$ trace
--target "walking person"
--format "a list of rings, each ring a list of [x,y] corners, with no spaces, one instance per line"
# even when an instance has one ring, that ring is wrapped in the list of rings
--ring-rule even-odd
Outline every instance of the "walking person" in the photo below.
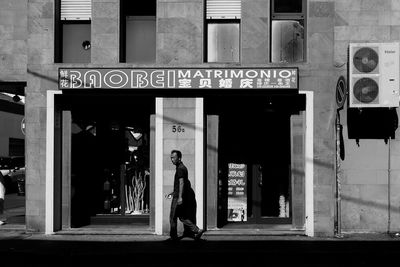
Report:
[[[205,230],[199,228],[196,224],[196,210],[197,206],[195,198],[195,194],[191,186],[190,181],[188,178],[188,171],[182,160],[182,153],[177,150],[171,150],[171,161],[176,166],[176,170],[174,178],[174,191],[166,195],[167,198],[172,198],[170,214],[170,240],[175,241],[179,240],[185,237],[190,237],[196,240],[200,239]],[[177,218],[184,224],[184,232],[180,239],[178,238],[177,231]]]
[[[0,225],[2,225],[6,224],[6,219],[4,214],[4,210],[5,192],[5,181],[4,177],[0,171]]]

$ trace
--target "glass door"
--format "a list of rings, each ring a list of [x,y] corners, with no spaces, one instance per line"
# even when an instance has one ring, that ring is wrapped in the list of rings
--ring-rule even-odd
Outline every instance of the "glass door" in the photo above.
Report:
[[[290,114],[282,111],[274,111],[264,112],[256,107],[250,107],[246,109],[233,111],[220,115],[219,156],[219,190],[218,195],[219,209],[219,226],[223,225],[223,220],[227,223],[256,224],[291,224],[291,150],[290,127]]]

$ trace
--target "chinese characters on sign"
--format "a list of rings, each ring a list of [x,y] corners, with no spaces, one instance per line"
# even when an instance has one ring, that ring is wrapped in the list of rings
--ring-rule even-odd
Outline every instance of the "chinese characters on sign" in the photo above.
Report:
[[[219,88],[217,89],[241,88],[298,89],[298,68],[292,68],[250,69],[67,69],[59,68],[59,89],[99,88],[105,89],[138,88],[194,88],[198,89],[205,88]]]
[[[228,221],[247,221],[247,164],[241,164],[229,163],[228,166]]]

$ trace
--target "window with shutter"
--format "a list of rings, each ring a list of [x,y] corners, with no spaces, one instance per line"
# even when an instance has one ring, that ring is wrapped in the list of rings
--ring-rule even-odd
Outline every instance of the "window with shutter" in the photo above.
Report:
[[[56,0],[55,3],[56,16],[55,39],[55,62],[60,63],[89,63],[91,59],[91,54],[90,50],[91,46],[91,28],[92,6],[92,0]]]
[[[240,62],[240,30],[241,8],[241,0],[206,0],[206,27],[207,35],[206,33],[207,42],[205,56],[205,62],[220,62],[222,63],[235,62]]]
[[[92,5],[91,0],[61,0],[61,20],[91,20],[91,13],[92,9],[91,7]]]
[[[207,2],[206,15],[207,19],[240,19],[241,17],[241,0],[207,0]]]

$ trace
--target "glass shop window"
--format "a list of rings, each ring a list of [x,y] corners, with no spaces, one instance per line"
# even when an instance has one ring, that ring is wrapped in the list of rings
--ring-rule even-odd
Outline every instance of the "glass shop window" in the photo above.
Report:
[[[135,1],[121,0],[120,3],[121,20],[120,35],[121,39],[120,42],[121,46],[120,53],[120,62],[141,63],[154,63],[156,60],[156,0],[150,0],[142,1],[139,7]]]
[[[150,147],[152,135],[151,131],[151,121],[154,116],[155,104],[154,98],[135,94],[130,95],[106,94],[91,94],[87,96],[65,96],[65,110],[71,110],[72,121],[71,131],[71,228],[77,228],[88,225],[129,225],[133,227],[149,225],[152,206],[150,195],[152,187],[150,177]],[[86,106],[90,101],[90,109]]]
[[[55,47],[55,63],[89,63],[91,60],[91,23],[92,9],[91,0],[57,0],[55,3],[56,16],[55,39],[56,44]]]
[[[206,24],[207,36],[206,54],[205,62],[240,62],[240,30],[241,8],[241,0],[231,0],[225,1],[211,0],[207,0],[206,5]]]
[[[271,0],[271,62],[276,63],[289,63],[304,62],[306,57],[306,38],[305,40],[306,32],[306,0]]]

